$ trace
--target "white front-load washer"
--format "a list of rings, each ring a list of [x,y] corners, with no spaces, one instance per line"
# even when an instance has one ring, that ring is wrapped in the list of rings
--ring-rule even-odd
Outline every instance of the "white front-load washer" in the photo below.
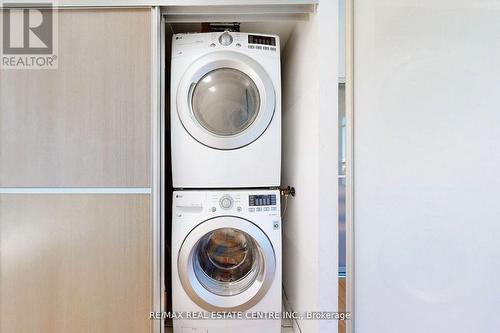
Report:
[[[229,188],[274,187],[280,185],[281,155],[281,105],[280,48],[278,36],[232,32],[214,32],[212,33],[174,34],[172,44],[171,77],[171,137],[172,175],[174,188]]]
[[[173,192],[172,244],[172,302],[174,317],[174,333],[194,332],[213,333],[252,333],[256,332],[279,333],[281,328],[281,285],[282,279],[281,226],[279,196],[279,190],[233,190],[229,191],[209,190],[186,190]]]

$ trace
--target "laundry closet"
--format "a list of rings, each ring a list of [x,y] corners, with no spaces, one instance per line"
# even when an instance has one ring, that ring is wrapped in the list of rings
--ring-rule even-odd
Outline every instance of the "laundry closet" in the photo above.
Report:
[[[281,58],[281,95],[277,105],[281,107],[281,174],[281,185],[295,188],[295,196],[281,196],[281,212],[283,293],[287,311],[337,311],[337,146],[338,32],[337,9],[335,4],[326,2],[294,4],[206,6],[175,6],[162,8],[161,57],[165,71],[162,79],[164,96],[163,103],[165,119],[165,172],[171,181],[172,166],[179,168],[177,161],[171,161],[171,141],[177,138],[170,135],[178,114],[170,108],[177,108],[179,93],[170,83],[178,84],[174,58],[182,54],[183,50],[171,44],[200,45],[223,51],[259,52]],[[173,215],[176,224],[177,216],[183,214],[181,199],[169,196],[174,188],[183,187],[169,182],[165,190],[165,283],[166,287],[165,302],[167,311],[172,310],[172,286],[181,287],[173,273],[179,275],[176,265],[172,266],[171,258],[181,261],[179,246],[169,242],[179,242],[173,234],[169,218]],[[310,332],[333,332],[338,321],[290,320],[283,325],[291,325],[295,331]],[[254,169],[264,164],[269,170],[276,157],[271,142],[259,147],[263,155],[242,154],[241,159],[244,164],[255,164]],[[269,179],[269,186],[255,186],[251,180],[252,166],[237,165],[247,174],[239,177],[247,181],[241,188],[260,187],[263,193],[279,187]],[[219,201],[232,192],[231,183],[226,186],[215,186],[220,197],[207,204],[214,210],[219,209]],[[204,167],[203,152],[190,157],[199,169]],[[213,81],[215,76],[204,73],[199,81]],[[227,34],[231,40],[227,47],[221,44]],[[184,88],[192,94],[181,99],[193,98],[194,82],[192,88]],[[211,179],[208,171],[192,171]],[[200,185],[186,183],[187,188],[200,189]],[[208,169],[217,174],[217,166],[208,164]],[[228,179],[235,178],[228,169]],[[184,148],[173,146],[174,151]],[[166,320],[167,328],[173,323]],[[221,157],[221,169],[225,166]],[[217,88],[212,84],[212,93]]]
[[[242,45],[279,56],[281,94],[274,102],[281,105],[281,124],[275,123],[274,131],[281,131],[280,154],[266,142],[246,164],[257,175],[270,176],[262,185],[238,184],[242,191],[228,193],[225,187],[216,196],[204,196],[204,207],[215,207],[217,213],[226,207],[267,214],[268,219],[261,221],[274,235],[261,253],[254,252],[249,255],[276,261],[276,272],[281,272],[283,294],[279,284],[269,287],[277,301],[286,300],[284,309],[298,311],[337,311],[337,164],[338,10],[336,0],[194,0],[176,1],[58,0],[53,6],[21,8],[26,14],[13,17],[29,16],[29,10],[45,10],[51,18],[57,67],[48,69],[0,69],[0,332],[80,333],[167,332],[172,321],[150,318],[151,314],[172,309],[172,206],[175,199],[181,207],[197,198],[172,197],[174,186],[172,181],[170,98],[172,34],[204,32],[210,23],[238,24]],[[337,320],[297,320],[287,323],[286,331],[310,333],[336,332]],[[268,175],[259,168],[272,160],[281,162],[280,171]],[[294,187],[295,195],[282,196],[279,187]],[[204,160],[201,154],[193,154],[192,161],[202,165]],[[244,277],[249,267],[242,265],[234,270]],[[246,234],[253,235],[263,231],[248,225]],[[257,296],[247,304],[261,304]],[[212,290],[220,287],[205,281]],[[249,89],[248,106],[254,96]],[[198,211],[196,204],[187,210]]]

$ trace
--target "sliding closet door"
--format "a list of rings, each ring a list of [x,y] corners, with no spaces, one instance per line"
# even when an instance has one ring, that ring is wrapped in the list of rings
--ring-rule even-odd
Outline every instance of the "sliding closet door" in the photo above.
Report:
[[[0,75],[0,186],[5,187],[25,186],[30,187],[141,187],[150,186],[151,142],[151,88],[151,63],[150,10],[106,10],[64,9],[58,11],[59,25],[58,29],[59,38],[58,69],[42,70],[1,70]]]
[[[486,0],[466,1],[355,0],[354,28],[354,119],[355,295],[355,329],[356,333],[499,332],[500,318],[497,313],[500,306],[500,206],[498,202],[500,195],[500,96],[499,91],[500,65],[500,3]]]
[[[152,128],[151,49],[151,9],[62,9],[58,11],[59,58],[58,70],[0,70],[0,332],[80,333],[151,332],[153,322],[148,319],[153,307],[153,208],[152,143],[155,139]]]
[[[151,272],[151,252],[150,246],[151,224],[150,200],[149,195],[142,194],[119,195],[113,194],[1,194],[0,198],[1,284],[1,332],[104,332],[150,332],[148,314],[150,310]]]

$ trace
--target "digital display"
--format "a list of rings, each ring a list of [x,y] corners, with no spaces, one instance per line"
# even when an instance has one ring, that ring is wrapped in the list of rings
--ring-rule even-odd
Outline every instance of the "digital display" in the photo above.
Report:
[[[268,36],[252,35],[248,35],[248,43],[251,44],[258,44],[263,45],[276,46],[276,39],[277,38]]]
[[[276,197],[275,193],[270,195],[250,195],[249,198],[249,206],[269,206],[276,205]]]

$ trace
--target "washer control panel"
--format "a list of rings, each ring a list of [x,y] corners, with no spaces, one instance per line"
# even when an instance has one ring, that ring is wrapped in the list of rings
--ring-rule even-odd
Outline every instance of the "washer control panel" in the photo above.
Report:
[[[248,197],[248,213],[258,213],[279,214],[280,212],[278,198],[279,197],[278,193],[260,193],[256,194],[250,194]]]
[[[209,192],[207,198],[209,202],[208,212],[218,214],[233,213],[231,214],[242,213],[250,213],[255,214],[260,213],[274,216],[279,214],[279,191],[270,190],[254,191],[242,190],[238,191],[225,192],[219,191]]]
[[[277,209],[276,202],[277,204],[277,194],[258,194],[256,195],[249,195],[249,212],[259,212],[276,211]]]
[[[197,215],[213,216],[228,215],[252,216],[256,215],[261,216],[275,217],[280,216],[279,190],[243,190],[232,190],[228,191],[220,190],[211,190],[199,191],[195,190],[175,191],[173,198],[173,209],[177,217]]]
[[[229,193],[216,191],[210,191],[212,192],[207,192],[208,194],[207,198],[209,202],[209,212],[219,214],[223,213],[240,212],[242,211],[242,195],[237,192],[233,192]]]
[[[249,206],[267,206],[276,205],[276,195],[274,194],[271,194],[267,195],[250,195],[249,198]]]

